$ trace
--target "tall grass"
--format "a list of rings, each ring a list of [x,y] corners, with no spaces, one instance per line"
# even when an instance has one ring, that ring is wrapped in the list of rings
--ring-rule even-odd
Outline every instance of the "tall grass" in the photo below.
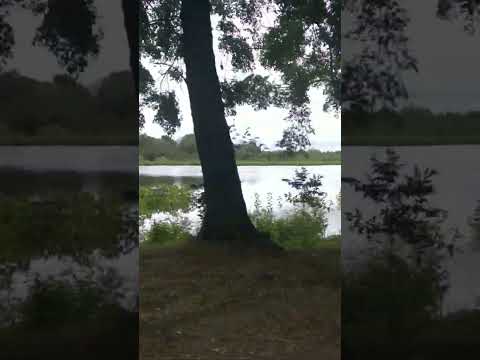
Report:
[[[283,217],[278,217],[274,216],[273,209],[272,195],[268,193],[268,199],[265,205],[262,204],[258,194],[256,194],[255,208],[251,215],[252,220],[259,231],[269,233],[272,239],[286,249],[313,248],[321,246],[321,242],[325,240],[325,233],[327,225],[326,217],[322,214],[310,212],[302,208],[295,208]]]

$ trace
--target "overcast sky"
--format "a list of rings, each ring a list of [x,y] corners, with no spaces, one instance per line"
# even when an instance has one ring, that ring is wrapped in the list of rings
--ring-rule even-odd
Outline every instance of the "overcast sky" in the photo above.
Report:
[[[406,82],[411,94],[412,101],[428,107],[435,111],[451,111],[480,110],[480,73],[479,69],[480,59],[480,32],[473,36],[466,34],[461,22],[451,22],[438,19],[435,14],[436,10],[437,0],[406,0],[407,7],[410,11],[411,21],[408,32],[410,39],[410,47],[419,62],[419,73],[406,75]]]
[[[411,19],[406,33],[409,38],[409,49],[411,53],[418,61],[419,73],[406,73],[404,77],[409,94],[411,103],[429,108],[433,111],[442,112],[450,111],[457,112],[472,110],[480,110],[480,98],[479,94],[480,74],[479,68],[480,60],[480,32],[473,36],[468,35],[464,30],[462,22],[451,22],[439,19],[436,15],[438,0],[405,0],[400,3],[406,8]],[[347,59],[355,49],[351,42],[343,40],[342,45],[342,55]],[[346,31],[349,26],[348,16],[345,12],[342,17],[342,31]]]
[[[123,13],[121,7],[121,0],[95,0],[98,17],[98,24],[104,32],[104,37],[100,44],[100,52],[98,58],[90,60],[88,68],[79,76],[79,81],[85,85],[89,85],[113,72],[129,70],[129,48],[123,21]],[[30,11],[15,7],[8,20],[13,26],[16,43],[13,52],[14,56],[7,65],[7,69],[16,69],[23,75],[43,81],[51,81],[54,75],[60,73],[65,73],[64,69],[58,66],[56,58],[45,48],[32,46],[35,30],[41,22],[41,17],[34,17]]]

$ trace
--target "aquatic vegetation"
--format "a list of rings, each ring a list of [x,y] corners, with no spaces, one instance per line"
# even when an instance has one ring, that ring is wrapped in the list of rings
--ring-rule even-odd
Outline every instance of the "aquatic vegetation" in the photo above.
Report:
[[[255,208],[249,215],[258,230],[269,233],[273,241],[286,248],[313,248],[325,246],[326,242],[327,214],[329,210],[329,205],[326,200],[326,194],[320,190],[322,185],[320,176],[309,175],[307,169],[303,168],[295,172],[293,179],[284,179],[290,186],[292,190],[277,200],[280,209],[285,203],[292,206],[291,210],[281,215],[275,213],[272,194],[267,194],[267,203],[263,204],[256,193]],[[140,212],[142,220],[152,219],[152,215],[159,213],[166,216],[159,220],[154,220],[150,227],[143,230],[144,245],[154,245],[169,246],[182,243],[193,237],[190,223],[182,215],[187,211],[198,210],[201,219],[204,208],[202,200],[202,192],[183,186],[164,184],[151,186],[141,186],[140,191]],[[335,246],[339,246],[339,238],[331,238],[329,244],[333,242]]]

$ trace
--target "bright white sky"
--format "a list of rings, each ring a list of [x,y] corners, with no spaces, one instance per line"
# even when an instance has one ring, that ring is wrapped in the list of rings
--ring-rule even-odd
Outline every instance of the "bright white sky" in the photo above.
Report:
[[[272,107],[266,110],[256,111],[251,106],[242,106],[237,108],[237,115],[233,118],[228,119],[229,125],[233,124],[241,135],[248,127],[253,137],[258,136],[263,143],[270,148],[273,148],[275,143],[282,137],[283,130],[288,126],[288,122],[283,120],[288,113],[288,110]],[[341,122],[339,116],[335,117],[334,114],[324,112],[322,107],[324,101],[324,97],[321,90],[315,89],[310,92],[312,115],[312,124],[315,130],[316,134],[311,136],[312,147],[324,150],[339,150],[341,142]],[[189,133],[193,133],[193,125],[191,117],[188,95],[188,91],[185,84],[179,86],[175,86],[183,119],[181,128],[177,132],[174,137],[177,138]],[[153,137],[161,137],[165,133],[159,125],[152,122],[154,112],[149,109],[144,112],[146,119],[146,124],[143,132]]]
[[[227,119],[229,125],[235,124],[238,133],[243,134],[248,128],[253,137],[259,137],[261,142],[271,149],[275,148],[275,143],[281,139],[284,129],[288,127],[289,123],[283,119],[288,115],[288,110],[272,107],[266,110],[256,111],[250,106],[237,107],[237,116]],[[316,132],[309,137],[313,148],[328,151],[341,150],[341,122],[339,114],[327,113],[322,110],[325,99],[321,89],[312,89],[310,92],[312,125]],[[168,84],[164,82],[162,86],[176,91],[183,120],[181,127],[173,137],[177,138],[193,132],[193,126],[186,84]],[[218,32],[214,29],[214,47],[217,63],[217,70],[220,79],[231,79],[234,75],[231,69],[228,56],[218,51]],[[146,122],[143,132],[153,137],[160,137],[165,134],[160,126],[153,123],[154,111],[144,111]],[[153,78],[158,78],[161,70],[146,59],[143,64],[151,71]],[[279,75],[263,68],[257,63],[256,73],[270,76],[274,79],[279,79]],[[266,14],[263,24],[271,24],[273,20],[271,14]],[[217,18],[212,18],[212,28],[216,28]],[[247,74],[241,74],[236,77],[241,78]]]

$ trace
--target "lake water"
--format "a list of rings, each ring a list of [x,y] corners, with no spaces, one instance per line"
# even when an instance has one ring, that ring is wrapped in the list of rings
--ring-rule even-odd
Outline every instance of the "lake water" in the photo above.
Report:
[[[0,167],[12,167],[43,172],[48,171],[102,172],[120,172],[129,173],[136,172],[138,167],[138,148],[133,146],[0,146]]]
[[[463,253],[459,253],[445,264],[450,274],[451,290],[447,293],[444,305],[444,311],[449,312],[464,308],[480,308],[480,281],[478,277],[480,270],[480,239],[474,239],[468,223],[480,198],[480,162],[478,158],[480,151],[480,146],[407,146],[393,148],[400,157],[400,162],[406,164],[401,173],[412,174],[413,166],[417,165],[422,169],[428,168],[436,170],[438,174],[432,178],[435,192],[429,199],[432,205],[448,211],[448,216],[443,226],[443,233],[447,238],[453,235],[453,229],[457,228],[463,236],[458,245],[463,249]],[[384,159],[386,147],[346,146],[342,148],[342,177],[353,177],[365,180],[365,175],[370,168],[370,159],[374,154],[380,159]],[[361,251],[367,248],[367,240],[351,230],[345,216],[342,216],[343,225],[342,230],[342,250],[343,264],[348,267],[357,264],[361,265],[364,259]],[[372,216],[378,209],[375,204],[364,199],[362,193],[354,192],[351,186],[344,184],[342,188],[342,212],[352,211],[356,208],[360,209],[366,217]]]
[[[113,193],[122,196],[131,207],[131,216],[136,217],[137,202],[131,194],[138,190],[138,148],[131,146],[0,146],[0,193],[13,197],[27,197],[42,198],[57,192],[74,194],[80,191],[86,191],[97,195],[108,196]],[[73,282],[72,276],[65,273],[68,269],[80,279],[93,277],[96,282],[103,274],[104,269],[114,269],[122,281],[121,292],[126,296],[118,301],[127,308],[133,308],[138,295],[138,249],[133,247],[132,251],[112,259],[108,259],[96,254],[92,260],[95,266],[81,266],[68,257],[60,259],[54,255],[44,258],[33,258],[27,272],[20,269],[13,274],[11,293],[10,295],[7,288],[0,288],[0,302],[7,296],[12,295],[21,299],[27,295],[31,285],[37,276],[43,279],[51,277]]]
[[[452,289],[447,295],[445,305],[446,312],[466,308],[480,307],[480,282],[477,277],[480,272],[480,259],[479,244],[472,241],[468,221],[480,197],[480,164],[478,157],[480,146],[425,146],[421,147],[402,147],[396,148],[403,162],[408,164],[407,171],[415,164],[437,170],[440,174],[434,178],[436,192],[431,198],[432,204],[448,210],[448,218],[444,228],[447,234],[452,227],[457,227],[464,234],[463,245],[464,251],[447,264],[451,277]],[[56,175],[50,180],[47,176],[50,171],[77,172],[79,180],[68,181],[68,188],[74,191],[79,189],[90,191],[123,191],[136,187],[135,180],[138,169],[138,152],[136,147],[122,146],[1,146],[0,151],[0,168],[13,167],[36,171],[44,180],[45,184],[25,178],[25,184],[13,177],[10,182],[4,176],[0,180],[3,190],[10,194],[14,191],[36,191],[44,187],[48,190],[67,183],[62,180],[55,181]],[[342,189],[342,213],[359,207],[367,212],[375,210],[373,204],[367,204],[360,193],[356,193],[348,186],[340,186],[340,176],[363,177],[368,169],[371,155],[381,156],[386,151],[384,147],[347,147],[342,148],[343,169],[339,166],[313,166],[307,167],[312,173],[323,175],[323,189],[327,194],[327,199],[336,202],[336,197]],[[265,203],[269,192],[273,194],[275,210],[279,215],[288,208],[284,201],[283,209],[278,208],[276,199],[289,191],[288,185],[280,179],[293,177],[295,167],[287,166],[239,167],[243,190],[248,209],[253,209],[256,192]],[[200,166],[151,166],[140,167],[141,183],[167,182],[176,183],[201,183]],[[365,239],[351,231],[340,211],[334,206],[328,217],[329,222],[327,232],[331,234],[342,232],[342,255],[344,264],[348,263],[350,258],[358,258],[359,250],[365,248]],[[138,272],[138,253],[134,252],[117,260],[112,265],[128,279],[132,288],[136,287]],[[44,264],[34,266],[36,271],[46,274],[54,273],[60,266]],[[131,173],[121,182],[117,176],[115,182],[101,175],[109,172]],[[345,223],[341,228],[342,219]]]
[[[293,178],[296,170],[301,168],[294,166],[240,166],[238,169],[245,201],[249,211],[253,211],[255,203],[255,194],[258,194],[262,204],[266,204],[270,193],[272,197],[274,213],[279,216],[285,215],[293,207],[285,201],[284,195],[292,189],[281,179],[288,178]],[[179,184],[200,184],[202,180],[202,174],[200,166],[140,166],[140,184],[168,183]],[[322,176],[322,189],[326,194],[327,201],[333,203],[328,218],[327,235],[339,234],[341,230],[340,211],[337,206],[337,197],[341,189],[341,165],[326,165],[324,166],[306,166],[309,173]],[[199,222],[196,212],[186,214],[197,227]]]

